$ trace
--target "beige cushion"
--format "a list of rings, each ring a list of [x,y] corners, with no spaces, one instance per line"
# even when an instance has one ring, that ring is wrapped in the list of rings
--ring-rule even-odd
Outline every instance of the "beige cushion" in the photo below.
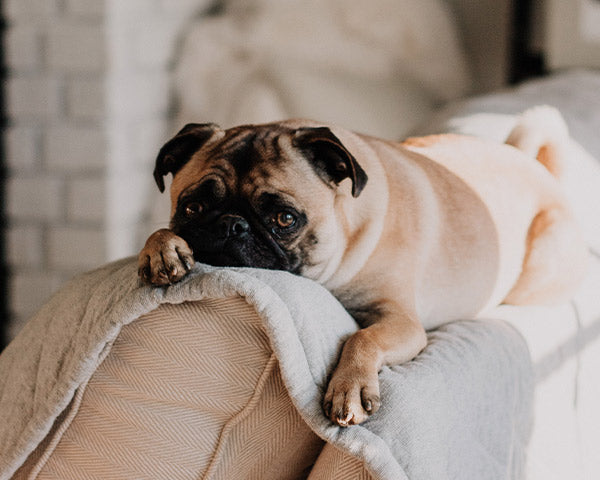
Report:
[[[165,479],[306,478],[324,443],[306,426],[293,406],[282,383],[277,363],[255,310],[239,296],[177,305],[165,304],[123,328],[110,351],[88,382],[79,389],[68,410],[57,420],[50,435],[28,459],[14,478],[56,479]]]
[[[331,444],[326,444],[318,458],[316,463],[313,468],[308,480],[329,480],[333,479],[346,480],[372,480],[373,478],[358,459],[336,448]]]

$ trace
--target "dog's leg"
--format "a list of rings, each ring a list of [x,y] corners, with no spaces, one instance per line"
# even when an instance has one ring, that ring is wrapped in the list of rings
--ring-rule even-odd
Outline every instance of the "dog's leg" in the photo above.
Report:
[[[326,414],[333,422],[343,427],[361,423],[378,410],[380,406],[378,371],[385,365],[400,364],[412,359],[425,347],[427,340],[425,331],[414,315],[400,317],[383,317],[375,323],[353,334],[344,345],[338,365],[331,378],[323,402],[323,407]]]
[[[586,270],[587,250],[579,229],[570,213],[561,208],[553,208],[540,212],[534,219],[529,229],[527,240],[527,248],[520,277],[504,301],[506,303],[516,305],[556,303],[568,299],[580,282]]]

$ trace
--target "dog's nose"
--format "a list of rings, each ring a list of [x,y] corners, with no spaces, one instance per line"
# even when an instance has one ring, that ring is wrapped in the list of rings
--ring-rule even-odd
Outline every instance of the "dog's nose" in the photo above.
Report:
[[[238,215],[230,214],[225,214],[220,217],[218,221],[218,233],[221,238],[237,237],[241,236],[249,231],[249,225],[245,218]]]

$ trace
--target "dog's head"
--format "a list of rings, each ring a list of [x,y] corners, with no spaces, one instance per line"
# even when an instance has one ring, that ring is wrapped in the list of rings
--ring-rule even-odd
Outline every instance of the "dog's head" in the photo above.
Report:
[[[160,190],[165,191],[164,176],[172,172],[171,198],[172,204],[171,229],[188,243],[198,261],[221,266],[248,266],[283,270],[303,274],[305,267],[316,267],[341,254],[345,244],[343,220],[337,210],[336,199],[341,193],[340,184],[346,180],[352,185],[346,197],[358,197],[367,182],[367,176],[355,158],[329,128],[276,123],[256,126],[245,126],[224,130],[213,124],[189,124],[161,148],[157,158],[154,176]]]

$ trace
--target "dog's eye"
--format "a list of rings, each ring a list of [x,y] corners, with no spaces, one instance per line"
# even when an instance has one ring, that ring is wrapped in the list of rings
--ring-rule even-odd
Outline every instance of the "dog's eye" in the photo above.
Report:
[[[198,215],[202,212],[202,206],[200,203],[196,202],[189,202],[185,207],[184,211],[186,216],[192,218],[190,217],[194,217]]]
[[[296,222],[296,217],[291,213],[287,211],[283,211],[276,214],[275,221],[278,227],[283,228],[289,228],[293,226]]]

